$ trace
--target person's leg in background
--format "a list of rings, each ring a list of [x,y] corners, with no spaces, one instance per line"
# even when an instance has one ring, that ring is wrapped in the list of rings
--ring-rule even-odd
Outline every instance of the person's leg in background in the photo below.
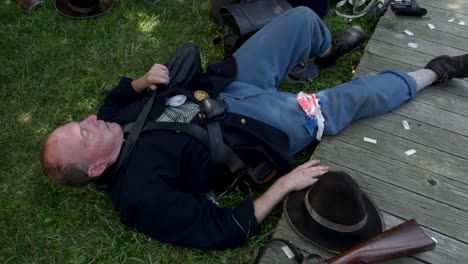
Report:
[[[289,71],[298,61],[315,56],[325,51],[330,47],[331,39],[330,32],[315,13],[307,7],[299,7],[290,10],[268,24],[255,34],[234,53],[238,68],[238,75],[236,80],[222,90],[219,97],[226,102],[229,111],[246,115],[273,126],[287,133],[290,139],[290,153],[295,153],[311,142],[313,138],[304,127],[305,114],[298,104],[294,94],[277,91],[277,87]]]
[[[254,85],[264,89],[276,89],[289,71],[298,61],[318,55],[328,49],[331,43],[331,38],[329,30],[323,23],[321,19],[310,9],[306,7],[298,7],[288,11],[265,26],[255,34],[238,49],[233,55],[237,61],[238,69],[238,74],[237,81]]]

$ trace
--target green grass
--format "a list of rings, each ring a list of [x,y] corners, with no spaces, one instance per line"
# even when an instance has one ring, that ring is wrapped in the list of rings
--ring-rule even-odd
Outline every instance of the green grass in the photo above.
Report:
[[[281,207],[277,208],[264,224],[260,235],[249,240],[246,246],[235,250],[219,251],[209,251],[185,249],[150,240],[146,236],[132,232],[120,223],[117,215],[106,196],[90,187],[72,190],[54,185],[40,172],[39,155],[42,143],[53,129],[67,122],[79,120],[96,111],[103,98],[101,89],[110,89],[123,76],[137,77],[145,73],[154,62],[163,62],[182,43],[192,41],[200,47],[204,66],[222,59],[222,46],[213,46],[212,40],[218,33],[219,28],[208,19],[209,0],[141,1],[117,1],[109,13],[97,19],[78,21],[61,16],[55,11],[53,1],[44,1],[43,5],[31,14],[24,13],[14,0],[3,0],[0,12],[0,128],[0,263],[250,263],[270,236],[281,213]],[[313,91],[331,87],[351,79],[353,69],[360,60],[362,48],[339,62],[335,67],[323,70],[315,83],[311,85],[282,84],[282,89],[292,91],[306,90]],[[244,198],[258,196],[260,191],[238,192],[219,198],[223,205],[232,205]],[[352,24],[346,20],[331,15],[325,20],[332,32],[338,32]],[[373,24],[368,25],[364,20],[352,21],[364,26],[368,32],[372,31]],[[307,160],[311,153],[303,152],[298,155],[298,163]]]

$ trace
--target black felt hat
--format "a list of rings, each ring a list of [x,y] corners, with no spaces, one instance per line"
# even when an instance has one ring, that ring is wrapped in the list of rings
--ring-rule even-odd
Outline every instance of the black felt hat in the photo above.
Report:
[[[357,183],[347,174],[343,172],[333,171],[322,175],[318,181],[310,188],[295,192],[289,194],[284,203],[284,211],[287,219],[295,231],[306,240],[311,242],[324,249],[334,253],[338,253],[344,251],[377,235],[384,231],[384,222],[379,210],[371,198],[361,191]]]
[[[114,0],[55,0],[55,6],[58,12],[63,15],[70,18],[79,19],[94,18],[104,14],[113,7]]]

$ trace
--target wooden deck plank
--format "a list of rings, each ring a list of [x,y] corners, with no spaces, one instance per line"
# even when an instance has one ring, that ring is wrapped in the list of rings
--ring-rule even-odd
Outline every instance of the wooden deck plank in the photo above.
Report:
[[[366,48],[366,54],[362,57],[361,63],[367,59],[365,57],[368,53],[377,55],[384,56],[389,60],[392,60],[398,62],[419,67],[423,67],[432,59],[437,56],[419,52],[414,49],[407,48],[405,43],[405,46],[397,46],[390,43],[383,42],[375,39],[370,39]],[[460,53],[456,55],[463,54]]]
[[[447,26],[456,27],[463,30],[463,26],[458,24],[459,21],[464,21],[466,22],[468,18],[468,14],[466,11],[462,12],[455,12],[452,10],[442,9],[429,5],[425,5],[425,7],[428,11],[427,15],[423,17],[423,20],[427,20],[429,24],[431,21],[435,21],[439,24],[446,24]],[[447,21],[452,18],[456,20],[452,22]],[[401,19],[409,19],[409,17],[405,18],[401,17]]]
[[[458,157],[467,157],[468,153],[468,148],[462,143],[467,141],[466,137],[458,134],[446,131],[411,118],[403,117],[394,113],[390,113],[378,117],[359,120],[355,123],[362,123],[368,127],[377,129],[386,132],[390,136],[395,135],[413,142],[432,147],[436,151],[446,152]],[[411,133],[401,133],[402,127],[401,121],[404,119],[408,121],[411,125]],[[448,138],[451,140],[443,140],[435,141],[434,138]],[[427,142],[431,142],[431,144],[427,144]]]
[[[431,31],[450,34],[464,38],[468,38],[466,34],[467,28],[463,26],[456,24],[460,21],[468,21],[468,16],[459,14],[453,15],[453,12],[427,7],[429,14],[426,18],[414,17],[409,17],[397,16],[393,14],[387,15],[380,20],[379,23],[383,20],[395,20],[409,24],[413,25],[417,25],[423,28],[429,29],[428,24],[432,24],[435,28]],[[453,22],[448,22],[448,18],[452,18],[457,19]]]
[[[466,1],[460,0],[441,1],[439,0],[419,0],[418,2],[422,7],[429,6],[442,10],[446,10],[455,13],[459,14],[468,15],[468,4]]]
[[[434,89],[430,88],[424,89],[420,91],[415,99],[415,101],[424,103],[428,105],[467,117],[468,117],[468,109],[467,98],[452,93],[448,93],[442,89]]]
[[[415,133],[413,130],[405,131],[402,126],[395,131],[389,132],[362,125],[362,123],[354,123],[349,127],[340,135],[339,139],[344,142],[351,145],[357,146],[366,150],[377,160],[384,163],[382,169],[386,167],[390,164],[390,168],[383,173],[382,178],[389,179],[396,178],[396,182],[392,183],[406,188],[410,188],[407,178],[411,178],[409,183],[416,181],[414,190],[420,189],[420,193],[430,195],[435,199],[446,202],[458,207],[464,207],[468,202],[468,192],[463,191],[468,189],[468,160],[447,152],[440,151],[430,146],[426,146],[427,141],[422,142],[423,144],[400,137],[401,134],[408,133]],[[377,140],[378,144],[371,144],[363,142],[363,136]],[[409,157],[403,152],[410,149],[415,149],[417,153]],[[409,168],[410,172],[402,166],[408,165],[415,166]],[[410,122],[408,122],[412,125],[417,125]],[[419,173],[424,171],[424,175]],[[451,193],[455,193],[452,197]]]
[[[355,75],[359,76],[360,75],[371,75],[376,73],[382,70],[389,69],[398,69],[407,72],[415,71],[416,70],[421,69],[426,65],[414,65],[402,62],[382,56],[382,53],[376,50],[379,48],[374,45],[373,47],[369,47],[369,52],[365,54],[366,58],[362,60],[357,68],[356,67]],[[385,50],[385,46],[389,44],[382,43],[381,51]],[[366,67],[366,69],[362,70],[359,68]]]
[[[468,117],[455,113],[451,112],[413,100],[393,110],[394,113],[407,117],[422,121],[422,119],[424,123],[432,125],[448,131],[454,132],[464,136],[468,136]],[[439,139],[433,139],[436,140],[441,140]]]
[[[412,24],[402,20],[398,19],[393,19],[383,18],[379,23],[380,27],[388,30],[393,32],[397,32],[403,35],[405,41],[419,43],[419,40],[429,41],[428,42],[442,45],[464,51],[464,53],[468,53],[468,38],[466,38],[468,31],[464,29],[464,34],[460,35],[456,35],[449,32],[437,31],[429,29],[427,25],[423,26]],[[411,32],[415,35],[409,36],[402,33],[406,30]],[[378,34],[375,38],[379,39]],[[384,41],[383,39],[380,40]]]
[[[385,28],[381,27],[377,27],[374,32],[373,37],[376,40],[387,43],[395,45],[395,46],[404,47],[408,49],[412,49],[407,46],[409,42],[416,43],[418,44],[418,48],[413,50],[420,53],[429,54],[433,56],[446,55],[454,56],[467,53],[465,50],[455,48],[448,46],[443,45],[422,39],[417,36],[410,37],[403,32],[396,32],[390,29]],[[412,57],[407,57],[406,59],[411,61]]]

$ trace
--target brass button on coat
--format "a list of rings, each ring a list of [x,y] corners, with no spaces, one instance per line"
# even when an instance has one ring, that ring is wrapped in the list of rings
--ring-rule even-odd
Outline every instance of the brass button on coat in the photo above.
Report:
[[[246,124],[246,119],[244,118],[241,119],[241,124],[244,125]]]
[[[208,94],[206,91],[200,90],[198,90],[194,92],[194,96],[196,100],[200,102],[204,99],[210,96]]]

